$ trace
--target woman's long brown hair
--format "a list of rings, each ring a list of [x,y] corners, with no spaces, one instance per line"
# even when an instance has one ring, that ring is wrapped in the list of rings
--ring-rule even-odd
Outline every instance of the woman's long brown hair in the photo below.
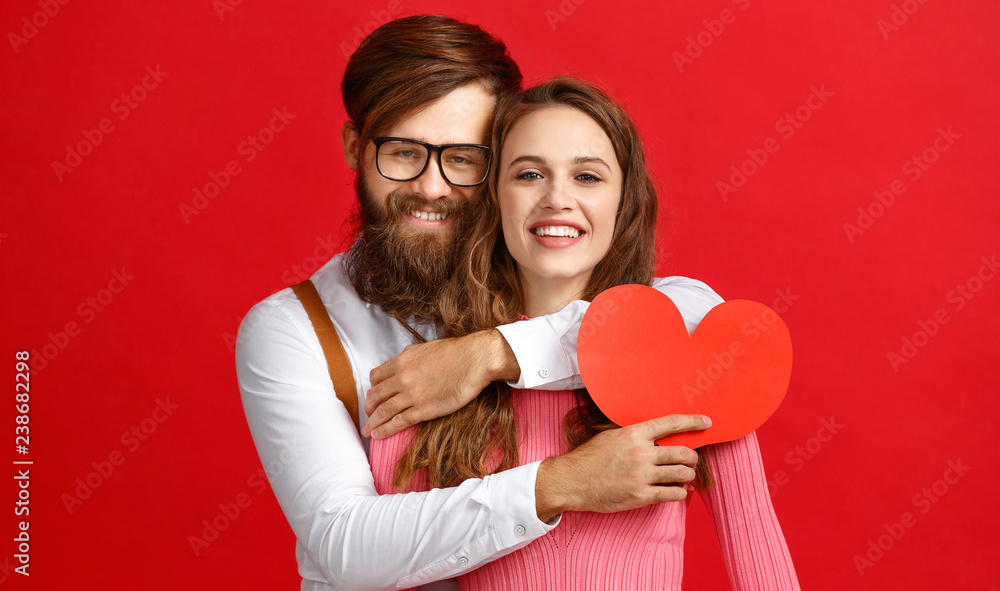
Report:
[[[644,152],[636,126],[624,109],[597,87],[572,77],[559,77],[529,89],[498,106],[493,125],[492,154],[493,165],[485,186],[478,192],[458,234],[465,239],[455,273],[439,298],[439,309],[446,336],[455,337],[517,321],[525,308],[525,300],[515,261],[507,250],[502,230],[498,191],[500,151],[511,128],[527,114],[550,107],[566,106],[578,109],[592,118],[608,135],[623,173],[623,185],[610,249],[593,271],[581,299],[589,301],[606,289],[622,284],[651,284],[655,269],[655,236],[657,220],[657,193],[647,170]],[[463,481],[515,467],[519,464],[517,430],[509,385],[496,381],[467,405],[452,414],[418,425],[415,439],[399,459],[393,483],[397,490],[409,490],[415,472],[425,467],[432,487],[456,486]],[[578,404],[565,418],[565,432],[571,450],[602,431],[618,427],[599,410],[585,390],[576,391]],[[710,486],[711,476],[702,460],[698,461],[698,486]]]

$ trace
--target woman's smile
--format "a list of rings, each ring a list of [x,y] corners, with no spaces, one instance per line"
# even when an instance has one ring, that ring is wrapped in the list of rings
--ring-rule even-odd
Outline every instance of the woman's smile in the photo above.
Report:
[[[539,244],[545,248],[558,249],[566,248],[577,244],[586,232],[577,223],[561,220],[548,220],[534,223],[529,230]]]

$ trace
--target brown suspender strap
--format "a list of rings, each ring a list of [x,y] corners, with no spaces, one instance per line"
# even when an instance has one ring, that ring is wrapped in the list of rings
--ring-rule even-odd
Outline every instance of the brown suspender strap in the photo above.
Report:
[[[302,303],[315,330],[325,357],[336,394],[348,411],[357,427],[359,419],[357,392],[350,361],[324,304],[311,280],[306,280],[291,288]]]

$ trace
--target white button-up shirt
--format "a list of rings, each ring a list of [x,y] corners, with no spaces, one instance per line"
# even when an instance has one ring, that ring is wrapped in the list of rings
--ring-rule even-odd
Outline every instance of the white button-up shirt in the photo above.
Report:
[[[296,555],[304,590],[407,588],[454,577],[526,545],[555,527],[538,520],[535,505],[535,479],[539,462],[465,482],[458,487],[405,494],[377,495],[367,457],[367,444],[333,389],[324,355],[306,311],[289,288],[259,302],[243,319],[236,342],[236,364],[242,399],[250,431],[276,497],[297,538]],[[361,425],[367,420],[364,405],[371,370],[401,352],[414,338],[395,320],[359,299],[342,267],[342,255],[337,255],[312,277],[344,345],[354,373]],[[582,387],[576,360],[576,333],[588,303],[576,301],[559,313],[500,327],[521,366],[521,378],[515,388],[566,389]],[[690,331],[720,298],[703,283],[678,276],[655,281],[654,286],[670,296],[684,317]],[[432,330],[423,328],[424,337],[433,338]]]

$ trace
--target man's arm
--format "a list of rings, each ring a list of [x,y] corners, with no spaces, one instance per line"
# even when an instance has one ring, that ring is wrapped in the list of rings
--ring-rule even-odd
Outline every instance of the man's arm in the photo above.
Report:
[[[552,528],[537,518],[535,494],[537,463],[481,479],[470,480],[457,487],[404,495],[378,496],[361,439],[347,411],[333,391],[325,361],[315,337],[289,315],[288,306],[267,299],[253,309],[244,321],[236,345],[237,374],[249,428],[279,505],[316,570],[336,589],[394,588],[398,581],[410,587],[454,576],[520,548]]]
[[[575,301],[556,313],[521,322],[498,327],[508,344],[521,370],[520,377],[513,387],[549,390],[578,389],[584,387],[580,376],[576,352],[578,331],[584,315],[589,307],[589,301]],[[693,333],[694,329],[711,308],[723,302],[722,298],[704,283],[690,278],[675,276],[654,280],[652,287],[670,297],[682,315],[689,334]]]
[[[549,390],[577,389],[583,387],[576,355],[577,336],[582,319],[589,306],[589,301],[575,301],[556,313],[453,339],[444,339],[409,347],[399,356],[374,369],[371,374],[372,387],[367,394],[365,407],[369,417],[363,431],[377,438],[390,436],[414,424],[448,414],[465,405],[493,380],[507,380],[513,387]],[[669,277],[655,280],[652,286],[670,297],[681,313],[690,334],[709,310],[724,300],[703,282],[683,277]]]
[[[682,446],[656,446],[656,440],[674,433],[704,429],[711,425],[710,418],[699,415],[669,415],[622,428],[604,431],[571,452],[542,461],[538,471],[536,491],[546,490],[546,495],[538,494],[536,499],[539,517],[544,520],[568,510],[611,513],[639,508],[651,504],[683,500],[688,493],[682,484],[694,481],[698,452]]]
[[[478,479],[471,479],[456,487],[409,494],[378,495],[360,437],[345,407],[334,393],[322,352],[314,334],[291,317],[287,308],[269,299],[257,305],[243,321],[236,347],[237,372],[248,425],[279,505],[319,575],[337,589],[376,589],[418,585],[456,576],[524,546],[556,526],[552,522],[565,510],[618,511],[653,503],[685,498],[684,488],[657,485],[691,481],[697,455],[685,448],[656,448],[652,441],[671,433],[705,428],[706,424],[697,416],[673,416],[601,434],[571,453]]]

